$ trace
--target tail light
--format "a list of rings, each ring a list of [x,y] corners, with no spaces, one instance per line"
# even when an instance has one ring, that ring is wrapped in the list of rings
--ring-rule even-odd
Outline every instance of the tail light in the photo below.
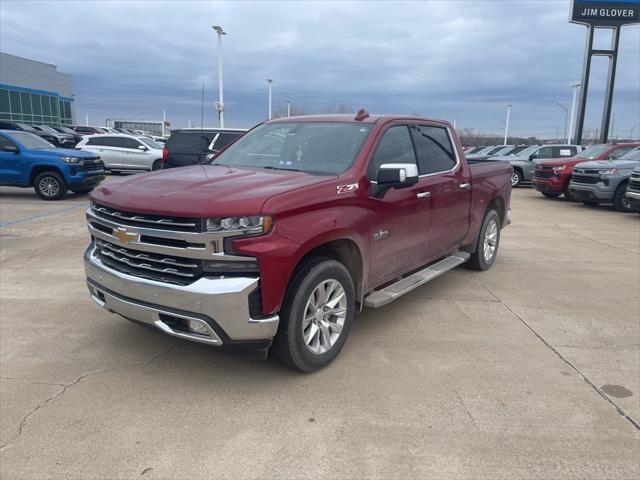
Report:
[[[168,149],[165,147],[164,146],[162,153],[162,158],[163,162],[166,162],[168,159]]]

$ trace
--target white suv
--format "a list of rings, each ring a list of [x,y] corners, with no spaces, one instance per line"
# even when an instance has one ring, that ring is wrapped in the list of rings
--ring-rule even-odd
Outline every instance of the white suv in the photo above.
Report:
[[[105,169],[112,171],[156,170],[162,167],[162,146],[150,138],[119,134],[118,135],[105,134],[85,136],[74,148],[97,153],[104,163]]]

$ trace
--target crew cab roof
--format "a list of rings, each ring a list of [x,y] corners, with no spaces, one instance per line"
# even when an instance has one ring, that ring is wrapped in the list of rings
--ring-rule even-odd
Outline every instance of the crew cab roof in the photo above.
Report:
[[[293,121],[298,122],[334,122],[365,123],[369,124],[397,120],[402,120],[425,121],[441,123],[448,123],[440,119],[431,119],[408,115],[389,114],[377,115],[369,114],[369,116],[361,120],[356,120],[356,113],[352,114],[341,114],[319,115],[309,115],[290,117],[284,117],[270,120],[264,123],[285,123]]]

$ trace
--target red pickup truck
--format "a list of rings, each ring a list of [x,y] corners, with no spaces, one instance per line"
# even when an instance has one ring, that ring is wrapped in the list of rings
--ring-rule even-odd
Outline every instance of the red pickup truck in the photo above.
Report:
[[[480,271],[489,268],[496,258],[502,228],[510,222],[511,167],[508,162],[480,162],[469,166],[450,123],[404,116],[370,116],[362,110],[355,116],[316,116],[279,119],[261,123],[219,154],[211,163],[112,180],[93,190],[87,217],[92,242],[84,255],[88,287],[94,302],[135,322],[154,326],[170,335],[264,358],[268,353],[285,364],[309,373],[334,360],[347,339],[356,311],[365,307],[380,307],[462,263]]]
[[[569,185],[574,167],[579,163],[594,160],[615,160],[639,145],[640,144],[601,144],[592,146],[572,157],[547,160],[537,163],[535,169],[532,181],[533,187],[547,197],[558,197],[564,193],[566,200],[573,200],[569,189]]]

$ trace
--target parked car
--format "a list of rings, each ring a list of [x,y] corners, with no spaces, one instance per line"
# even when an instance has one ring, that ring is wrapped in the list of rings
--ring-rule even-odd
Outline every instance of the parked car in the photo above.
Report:
[[[627,187],[626,194],[626,198],[631,210],[640,213],[640,167],[636,167],[631,173]]]
[[[484,154],[478,154],[466,155],[467,159],[482,160],[490,158],[494,156],[514,155],[524,149],[528,147],[527,145],[517,146],[512,145],[506,146],[502,146],[496,147]]]
[[[119,134],[115,135],[109,134],[85,136],[75,147],[79,149],[96,153],[103,161],[106,169],[112,171],[148,171],[161,169],[163,165],[163,147],[150,138]]]
[[[14,122],[4,121],[0,121],[0,130],[24,131],[38,136],[50,143],[52,147],[59,147],[57,137],[48,133],[41,131],[37,130],[31,126],[26,124]]]
[[[101,126],[100,129],[104,131],[104,133],[114,134],[118,134],[122,133],[120,132],[114,128]]]
[[[69,128],[64,126],[56,125],[51,125],[51,129],[52,128],[58,132],[61,133],[67,134],[72,136],[74,140],[74,147],[82,138],[82,136],[77,133]]]
[[[640,144],[601,144],[589,147],[572,157],[541,161],[536,164],[532,181],[533,186],[544,195],[548,197],[558,197],[563,194],[567,200],[572,200],[569,188],[570,179],[575,166],[583,162],[591,160],[613,160],[618,158],[625,154]]]
[[[578,164],[575,168],[569,185],[570,193],[586,205],[596,205],[602,203],[612,203],[615,209],[622,212],[632,212],[633,208],[626,195],[627,185],[633,169],[640,165],[640,147],[637,147],[615,160],[609,160],[589,161]]]
[[[49,126],[45,125],[33,125],[34,129],[52,136],[56,139],[55,145],[64,148],[72,148],[76,145],[75,135],[65,134],[67,133],[61,133]]]
[[[104,177],[104,171],[103,164],[99,157],[91,153],[68,149],[53,148],[53,145],[36,135],[23,131],[0,130],[0,186],[33,187],[38,195],[45,200],[58,200],[64,197],[69,189],[76,193],[86,193],[92,190]]]
[[[553,144],[551,145],[535,145],[524,149],[515,155],[493,156],[491,160],[510,162],[513,168],[512,181],[512,186],[515,187],[519,185],[524,181],[531,181],[535,170],[536,161],[545,159],[558,158],[568,158],[573,156],[582,150],[582,147],[577,145]]]
[[[92,241],[84,256],[90,296],[99,306],[132,320],[152,325],[169,335],[264,358],[269,350],[272,356],[287,365],[309,373],[333,361],[346,341],[358,306],[378,308],[463,263],[477,270],[489,269],[497,257],[501,230],[510,219],[511,166],[504,162],[467,163],[453,128],[447,122],[400,116],[370,116],[362,110],[353,118],[340,116],[295,117],[272,120],[258,126],[224,150],[212,163],[115,180],[93,192],[87,218]]]
[[[166,142],[163,156],[166,168],[180,167],[203,163],[210,160],[221,150],[241,137],[248,130],[242,129],[228,129],[212,128],[202,129],[186,128],[184,129],[172,130],[170,136]]]
[[[495,146],[488,149],[484,149],[484,153],[481,153],[465,155],[467,158],[476,159],[479,157],[486,158],[490,157],[490,156],[499,154],[504,151],[514,147],[511,145],[507,146],[503,145]]]
[[[98,127],[86,126],[71,126],[70,128],[76,132],[77,133],[83,136],[90,135],[103,134],[107,132]]]
[[[464,151],[465,155],[469,155],[477,153],[482,150],[486,148],[485,146],[478,146],[476,147],[469,147]]]

